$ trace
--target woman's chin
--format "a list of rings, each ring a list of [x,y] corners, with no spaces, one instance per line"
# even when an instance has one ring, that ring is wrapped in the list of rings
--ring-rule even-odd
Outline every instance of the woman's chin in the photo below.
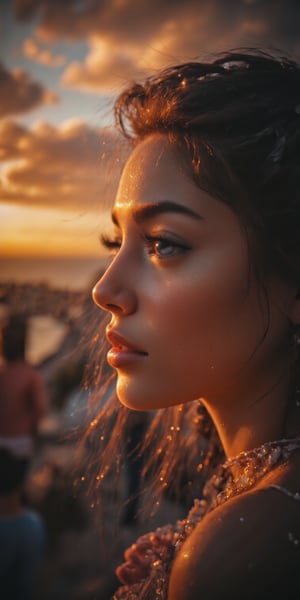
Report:
[[[141,411],[154,410],[161,407],[154,406],[154,403],[152,403],[148,401],[143,401],[143,399],[139,398],[140,399],[133,398],[129,396],[125,396],[117,392],[117,396],[120,403],[124,406],[128,408],[128,409]]]
[[[156,392],[152,396],[144,394],[144,391],[133,390],[126,386],[125,390],[122,385],[117,385],[116,390],[117,397],[120,403],[128,408],[132,410],[145,411],[159,410],[160,409],[168,408],[175,405],[184,403],[185,402],[176,399],[174,402],[174,396],[168,399],[165,395],[161,398]]]
[[[135,386],[129,385],[123,381],[119,378],[117,382],[116,389],[116,394],[118,399],[121,404],[128,408],[132,410],[137,410],[142,411],[153,410],[160,407],[156,406],[154,400],[153,402],[153,397],[149,397],[144,394],[141,390],[135,388]]]

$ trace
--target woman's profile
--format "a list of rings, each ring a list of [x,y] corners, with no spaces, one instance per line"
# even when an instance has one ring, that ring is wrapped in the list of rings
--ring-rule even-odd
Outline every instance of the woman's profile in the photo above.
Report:
[[[112,233],[102,241],[112,252],[112,261],[92,292],[95,302],[109,314],[106,335],[110,347],[107,358],[116,375],[116,393],[121,404],[133,410],[171,412],[179,418],[171,433],[175,440],[172,453],[160,447],[160,472],[162,481],[181,452],[179,416],[184,406],[197,400],[212,420],[225,454],[224,464],[218,465],[186,519],[142,537],[125,554],[125,562],[116,570],[122,585],[113,598],[158,600],[290,599],[300,598],[300,388],[300,233],[300,65],[294,60],[256,50],[239,50],[216,56],[211,62],[191,62],[168,68],[141,83],[133,84],[120,95],[115,107],[117,123],[132,147],[120,180],[112,214]],[[166,448],[169,434],[166,421],[161,423]]]

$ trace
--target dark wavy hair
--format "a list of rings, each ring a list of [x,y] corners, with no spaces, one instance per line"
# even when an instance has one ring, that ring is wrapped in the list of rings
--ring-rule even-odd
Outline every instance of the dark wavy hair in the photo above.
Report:
[[[190,62],[173,66],[155,74],[143,83],[133,83],[119,96],[115,104],[116,124],[132,148],[147,136],[162,134],[173,144],[199,187],[228,205],[235,211],[247,234],[250,262],[262,284],[266,275],[274,273],[300,287],[300,65],[291,58],[254,49],[243,49],[216,55],[211,62]],[[200,463],[202,477],[216,454],[222,455],[213,426],[208,426],[207,420],[186,408],[179,406],[159,411],[155,414],[143,444],[143,451],[150,449],[148,466],[144,470],[155,474],[162,489],[172,481],[175,486],[174,472],[180,474],[179,457],[185,466]],[[126,421],[127,409],[105,398],[105,406],[110,408],[101,410],[92,419],[86,436],[96,434],[98,442],[95,452],[96,478],[98,483],[106,475],[113,455],[119,466],[122,453],[119,433],[122,422]],[[202,451],[192,460],[184,448],[199,449],[195,442],[203,434],[207,441],[208,462]],[[104,380],[97,376],[94,381],[95,389],[104,389]],[[107,417],[113,425],[111,434],[107,433]],[[108,370],[106,387],[113,381],[113,376]],[[206,432],[200,426],[205,422]]]

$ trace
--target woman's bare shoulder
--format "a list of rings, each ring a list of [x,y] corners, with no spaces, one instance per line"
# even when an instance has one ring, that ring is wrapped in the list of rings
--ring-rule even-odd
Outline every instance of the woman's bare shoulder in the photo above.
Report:
[[[179,552],[172,569],[168,600],[194,600],[201,597],[211,600],[223,600],[227,598],[234,600],[278,600],[294,600],[300,598],[300,579],[299,575],[300,555],[300,502],[296,502],[275,488],[267,486],[241,495],[220,506],[206,516],[187,540]]]

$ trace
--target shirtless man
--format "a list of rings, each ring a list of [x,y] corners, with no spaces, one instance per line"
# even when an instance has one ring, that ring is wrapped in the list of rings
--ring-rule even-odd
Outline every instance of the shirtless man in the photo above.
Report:
[[[46,413],[48,408],[47,393],[42,378],[35,368],[25,361],[26,323],[25,318],[17,315],[12,315],[2,331],[2,350],[3,362],[0,366],[0,446],[5,447],[16,455],[30,458],[33,452],[34,442],[39,423]]]

